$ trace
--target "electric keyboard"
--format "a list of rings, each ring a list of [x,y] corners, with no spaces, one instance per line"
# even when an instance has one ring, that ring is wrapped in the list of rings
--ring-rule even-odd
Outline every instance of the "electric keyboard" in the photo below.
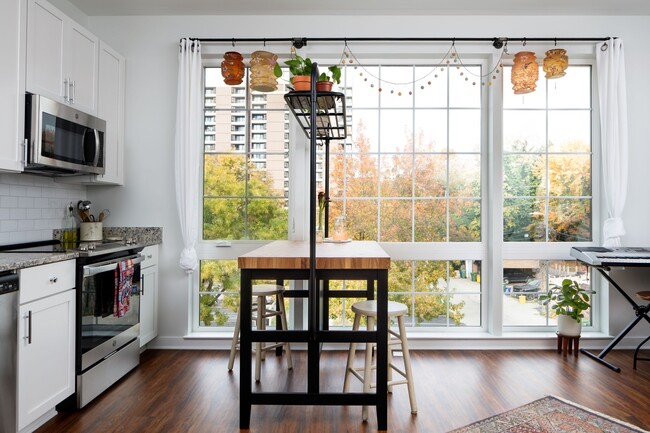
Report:
[[[597,247],[572,247],[570,254],[578,260],[589,265],[598,266],[650,266],[650,248],[636,247],[617,247],[613,248]]]

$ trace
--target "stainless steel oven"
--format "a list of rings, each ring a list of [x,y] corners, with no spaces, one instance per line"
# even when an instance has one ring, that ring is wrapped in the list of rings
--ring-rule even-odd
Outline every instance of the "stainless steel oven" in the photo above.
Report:
[[[78,299],[77,336],[77,375],[76,408],[83,407],[133,368],[139,364],[140,300],[140,263],[145,259],[134,248],[103,255],[79,258],[77,262],[77,295]]]

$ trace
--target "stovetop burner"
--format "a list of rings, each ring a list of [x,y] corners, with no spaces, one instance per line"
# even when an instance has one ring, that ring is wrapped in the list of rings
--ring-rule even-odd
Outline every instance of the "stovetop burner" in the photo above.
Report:
[[[11,253],[43,253],[66,252],[78,252],[80,256],[92,256],[117,252],[127,250],[140,250],[145,246],[129,239],[124,241],[108,241],[80,242],[70,246],[62,244],[59,240],[52,240],[6,245],[0,246],[0,252]]]

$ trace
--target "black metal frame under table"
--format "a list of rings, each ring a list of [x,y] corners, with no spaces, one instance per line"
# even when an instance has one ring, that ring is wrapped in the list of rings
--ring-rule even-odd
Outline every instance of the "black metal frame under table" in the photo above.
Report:
[[[352,265],[344,268],[316,268],[316,279],[318,283],[305,290],[289,290],[284,293],[288,297],[307,297],[308,301],[308,330],[266,330],[260,331],[252,329],[252,286],[254,280],[309,280],[310,268],[259,268],[243,265],[240,256],[241,282],[240,373],[240,429],[249,429],[252,405],[359,405],[376,406],[378,430],[387,431],[387,358],[388,348],[386,336],[388,332],[388,266],[356,268]],[[377,382],[376,393],[325,393],[320,391],[320,354],[321,344],[327,342],[349,343],[354,342],[373,342],[377,344]],[[307,342],[308,367],[306,392],[253,392],[251,366],[252,342],[278,342]],[[331,280],[359,280],[368,282],[367,291],[348,290],[346,295],[359,297],[361,293],[372,300],[375,282],[377,289],[378,313],[375,331],[329,330],[327,326],[328,318],[325,306],[329,297],[339,292],[330,292],[326,283]],[[255,257],[257,249],[241,257]],[[322,248],[335,248],[340,246],[331,244]],[[262,248],[273,249],[274,242]],[[275,241],[279,244],[292,241]],[[371,244],[371,242],[359,242],[358,244]]]
[[[646,305],[640,305],[617,284],[609,274],[611,269],[607,264],[595,265],[580,261],[586,265],[590,266],[599,271],[602,276],[626,299],[633,309],[636,317],[615,337],[601,352],[596,355],[584,349],[580,349],[580,352],[602,364],[616,372],[621,372],[620,368],[604,360],[605,356],[642,320],[644,319],[650,323],[650,317],[648,314],[650,311],[650,304]],[[649,264],[639,264],[631,263],[624,266],[629,267],[649,267]],[[610,267],[618,266],[623,266],[615,264]]]

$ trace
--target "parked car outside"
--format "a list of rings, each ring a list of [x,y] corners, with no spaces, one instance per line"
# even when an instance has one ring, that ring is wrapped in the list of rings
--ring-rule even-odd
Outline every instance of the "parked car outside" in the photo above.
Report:
[[[537,279],[533,279],[524,284],[517,284],[513,286],[511,292],[510,291],[511,296],[517,296],[524,295],[527,300],[531,300],[536,299],[541,290],[540,289],[541,282]]]
[[[503,269],[503,284],[520,283],[526,283],[534,277],[531,275],[516,269]]]

